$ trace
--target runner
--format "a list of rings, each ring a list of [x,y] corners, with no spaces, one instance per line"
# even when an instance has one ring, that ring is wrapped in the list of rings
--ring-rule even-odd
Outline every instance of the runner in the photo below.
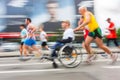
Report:
[[[89,29],[88,26],[84,26],[86,27],[81,27],[80,31],[81,30],[83,30],[84,34],[83,32],[84,36],[84,41],[82,43],[82,47],[85,48],[85,40],[87,37],[89,33]],[[94,59],[96,59],[97,55],[96,54],[97,52],[90,47],[91,50],[93,54],[95,54],[93,58],[91,58],[91,60]],[[84,17],[82,15],[78,23],[78,25],[81,25],[83,23],[84,19]]]
[[[40,29],[40,35],[41,45],[41,49],[44,48],[48,50],[50,50],[47,44],[47,41],[48,37],[45,31],[44,32],[44,27],[42,26],[41,25],[39,31]]]
[[[104,45],[102,39],[101,30],[93,14],[89,11],[88,11],[86,7],[81,7],[79,8],[79,12],[84,18],[84,19],[83,23],[73,30],[76,31],[78,30],[82,27],[88,26],[89,28],[89,33],[85,41],[85,47],[88,54],[88,56],[86,62],[90,63],[88,62],[90,62],[90,58],[93,57],[94,53],[93,55],[92,52],[90,48],[90,44],[94,39],[99,48],[103,49],[105,52],[109,54],[112,60],[112,63],[114,63],[117,59],[118,56],[117,55],[113,55],[111,51],[109,50],[107,46]]]
[[[22,58],[23,54],[23,48],[24,42],[27,36],[27,30],[25,29],[25,25],[21,24],[23,25],[20,25],[21,33],[20,32],[21,42],[20,49],[19,49],[20,51],[20,55]]]
[[[114,22],[111,21],[111,18],[109,18],[106,20],[109,24],[109,27],[106,29],[109,30],[110,33],[106,36],[107,40],[107,46],[109,46],[109,42],[112,41],[113,41],[115,45],[119,48],[120,48],[120,47],[117,40],[117,35],[115,26]]]
[[[40,56],[40,53],[41,55],[40,51],[36,46],[35,34],[34,34],[36,30],[36,27],[32,24],[31,23],[31,19],[29,18],[28,17],[25,21],[25,22],[27,26],[28,35],[24,43],[24,52],[25,56],[28,56],[28,52],[27,54],[29,47],[30,47],[35,51],[38,53],[36,54]]]

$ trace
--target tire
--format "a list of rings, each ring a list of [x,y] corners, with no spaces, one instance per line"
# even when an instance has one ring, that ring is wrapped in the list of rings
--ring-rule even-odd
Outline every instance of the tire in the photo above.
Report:
[[[71,44],[67,44],[63,46],[60,50],[58,54],[58,59],[62,65],[68,68],[74,68],[78,66],[82,61],[82,54],[80,49],[80,53],[78,53],[77,49]]]

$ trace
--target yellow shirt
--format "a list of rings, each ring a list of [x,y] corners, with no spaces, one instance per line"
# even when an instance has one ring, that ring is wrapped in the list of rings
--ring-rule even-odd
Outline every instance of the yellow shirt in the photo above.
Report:
[[[92,32],[98,28],[99,28],[99,26],[94,16],[91,12],[89,12],[90,14],[90,21],[87,26],[89,27],[89,31]],[[84,22],[86,19],[85,14],[84,16]]]

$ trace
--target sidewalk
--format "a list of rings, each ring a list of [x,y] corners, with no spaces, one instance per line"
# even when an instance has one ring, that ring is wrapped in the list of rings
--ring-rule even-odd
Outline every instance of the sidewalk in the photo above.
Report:
[[[15,51],[13,52],[0,52],[0,58],[7,57],[19,57],[20,55],[19,51]],[[120,53],[120,49],[119,49],[115,47],[110,47],[109,49],[114,53]],[[98,48],[94,48],[95,52],[96,50],[98,54],[103,54],[104,52],[104,51]],[[50,51],[42,50],[43,53],[50,54],[52,52]],[[82,49],[82,53],[86,53],[86,50],[84,49]],[[79,49],[78,50],[79,52]]]

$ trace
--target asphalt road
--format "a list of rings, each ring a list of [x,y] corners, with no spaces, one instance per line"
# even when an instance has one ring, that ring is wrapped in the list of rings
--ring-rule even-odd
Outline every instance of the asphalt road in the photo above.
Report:
[[[110,63],[110,59],[108,58],[101,57],[101,55],[98,55],[98,59],[94,61],[91,65],[89,65],[84,62],[81,64],[76,68],[66,68],[62,66],[62,65],[58,63],[59,64],[59,68],[55,69],[52,66],[50,61],[40,61],[39,59],[33,58],[27,61],[21,61],[20,62],[19,57],[4,58],[0,58],[0,80],[120,80],[120,59],[118,59],[118,62],[116,64],[112,65],[108,64]],[[86,58],[85,56],[84,59]]]

